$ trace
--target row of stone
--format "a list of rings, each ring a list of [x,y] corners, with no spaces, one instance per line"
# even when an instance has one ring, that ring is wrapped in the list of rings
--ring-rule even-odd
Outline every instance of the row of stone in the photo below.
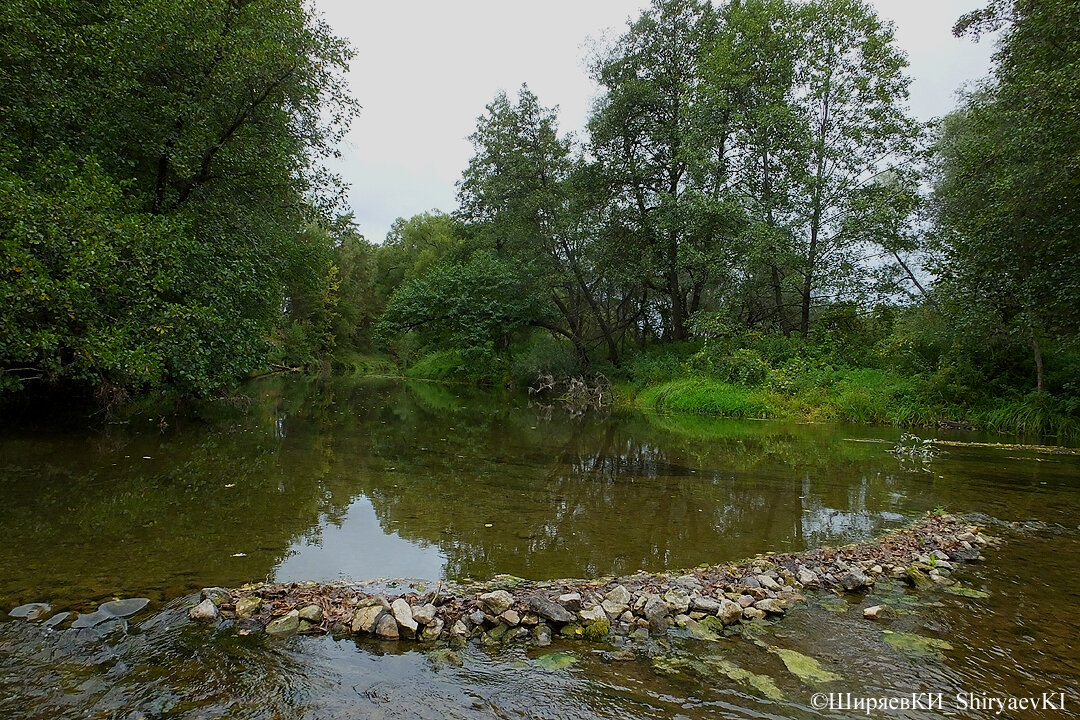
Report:
[[[603,583],[573,582],[516,586],[516,596],[503,587],[475,593],[408,593],[395,597],[379,593],[367,594],[343,585],[258,586],[232,592],[218,588],[204,589],[202,602],[190,611],[192,619],[203,621],[234,618],[251,630],[260,628],[271,634],[310,632],[368,635],[387,640],[406,639],[429,642],[441,639],[460,644],[472,636],[489,643],[528,639],[545,646],[555,634],[599,640],[613,631],[622,636],[642,637],[666,632],[672,623],[706,637],[736,623],[783,615],[791,603],[805,600],[800,590],[826,588],[854,592],[870,587],[882,575],[906,579],[914,585],[951,583],[952,562],[978,559],[978,549],[989,542],[976,528],[968,528],[949,516],[926,519],[899,536],[890,538],[875,546],[864,545],[836,551],[756,558],[741,566],[704,568],[677,577],[642,574]]]

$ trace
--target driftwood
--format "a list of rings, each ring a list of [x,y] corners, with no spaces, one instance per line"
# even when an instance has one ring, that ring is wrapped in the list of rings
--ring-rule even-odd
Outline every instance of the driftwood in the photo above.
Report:
[[[611,404],[614,398],[610,381],[602,373],[589,378],[582,376],[557,379],[550,373],[538,373],[535,384],[528,387],[529,395],[547,395],[552,396],[566,407],[573,416],[579,416],[590,410],[599,411]]]

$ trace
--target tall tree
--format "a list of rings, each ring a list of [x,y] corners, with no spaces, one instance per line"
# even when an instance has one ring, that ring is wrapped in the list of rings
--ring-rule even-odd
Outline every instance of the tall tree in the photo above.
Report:
[[[582,163],[574,158],[573,140],[558,134],[556,109],[544,108],[527,86],[521,87],[515,104],[502,92],[488,106],[471,138],[476,150],[459,184],[460,216],[474,226],[502,256],[515,259],[534,276],[538,293],[546,294],[556,309],[561,322],[543,321],[549,330],[570,340],[582,362],[588,364],[588,351],[595,337],[605,345],[609,362],[618,362],[618,352],[613,327],[602,306],[605,302],[600,290],[604,274],[592,258],[595,227],[587,220],[590,194],[582,179]]]
[[[313,221],[327,222],[339,190],[321,168],[356,107],[346,93],[343,76],[351,51],[299,0],[190,0],[45,3],[13,0],[0,9],[0,166],[4,196],[0,204],[0,296],[13,310],[0,349],[0,385],[21,385],[20,378],[141,390],[166,384],[196,395],[230,384],[264,361],[271,328],[279,321],[286,288],[310,270],[303,231]]]
[[[1031,347],[1036,389],[1045,389],[1043,346],[1047,339],[1080,340],[1080,242],[1075,231],[1080,224],[1080,124],[1076,110],[1080,101],[1080,10],[1076,3],[999,0],[961,18],[953,32],[974,34],[1003,29],[992,78],[965,98],[961,108],[946,118],[940,129],[934,198],[945,289],[962,304],[996,314],[1000,327],[1025,338]]]
[[[688,336],[688,316],[700,307],[707,290],[724,280],[731,263],[729,242],[741,220],[741,212],[728,193],[729,169],[730,109],[707,91],[700,61],[718,33],[719,21],[711,4],[697,0],[654,0],[618,41],[594,64],[593,73],[604,92],[590,121],[591,152],[605,176],[612,203],[611,219],[624,256],[633,259],[639,282],[656,301],[653,309],[660,314],[666,340],[682,340]]]
[[[803,44],[796,70],[798,86],[794,106],[805,124],[806,163],[792,169],[798,208],[789,221],[795,231],[796,251],[799,257],[800,333],[807,336],[816,293],[839,286],[857,270],[862,238],[852,234],[845,219],[869,196],[859,192],[888,169],[905,166],[915,158],[920,130],[906,108],[909,80],[904,71],[908,61],[896,46],[893,28],[880,20],[870,6],[860,0],[817,0],[801,6],[799,14]],[[879,194],[878,199],[889,202],[891,195]]]

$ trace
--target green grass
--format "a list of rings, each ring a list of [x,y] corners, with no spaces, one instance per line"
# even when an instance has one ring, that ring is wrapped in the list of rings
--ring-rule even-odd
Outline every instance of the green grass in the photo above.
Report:
[[[780,406],[782,399],[779,395],[760,388],[748,388],[705,378],[690,378],[675,380],[646,388],[637,397],[637,404],[645,407],[691,413],[740,418],[774,418],[786,415]]]
[[[1034,393],[1020,397],[989,400],[975,407],[967,407],[926,396],[921,378],[904,376],[884,370],[864,369],[809,368],[800,373],[788,373],[777,383],[775,377],[763,385],[751,386],[731,383],[704,377],[685,376],[652,384],[637,392],[632,385],[621,385],[620,392],[631,396],[630,404],[650,409],[735,418],[759,418],[889,425],[901,427],[928,427],[946,419],[967,422],[978,428],[1009,434],[1066,438],[1080,438],[1080,413],[1074,405],[1048,395]]]
[[[1064,402],[1045,393],[1032,393],[1019,397],[996,399],[976,408],[971,415],[972,423],[993,431],[1023,435],[1080,438],[1080,414],[1075,403]]]

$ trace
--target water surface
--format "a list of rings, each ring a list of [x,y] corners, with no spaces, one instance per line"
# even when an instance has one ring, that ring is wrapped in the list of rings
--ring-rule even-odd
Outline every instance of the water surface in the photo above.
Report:
[[[812,689],[798,682],[762,644],[789,647],[819,658],[846,678],[828,690],[895,692],[1066,692],[1070,702],[1058,716],[1076,717],[1080,655],[1069,638],[1078,637],[1080,469],[1078,458],[974,447],[956,448],[926,464],[903,464],[886,451],[901,434],[891,429],[725,421],[624,412],[575,418],[519,397],[483,395],[441,385],[353,382],[314,383],[275,380],[254,385],[248,409],[220,408],[202,423],[143,422],[89,431],[32,432],[8,426],[0,440],[0,530],[9,541],[0,559],[0,609],[41,600],[60,610],[85,610],[114,597],[149,596],[151,608],[111,634],[52,632],[20,622],[0,623],[0,712],[19,717],[221,717],[231,705],[228,717],[819,717],[809,705]],[[908,658],[884,644],[880,627],[861,619],[860,607],[879,599],[908,603],[902,589],[884,587],[843,615],[814,606],[793,613],[756,643],[744,638],[711,645],[682,640],[649,651],[695,662],[672,675],[656,671],[648,658],[613,664],[596,648],[571,647],[580,657],[574,668],[551,673],[534,665],[535,650],[467,651],[459,668],[405,647],[310,637],[279,641],[214,632],[184,623],[182,598],[204,586],[275,580],[399,577],[458,580],[507,573],[537,580],[665,570],[866,539],[938,507],[979,514],[1009,541],[987,564],[968,570],[967,581],[990,593],[988,598],[935,597],[894,622],[894,629],[949,639],[955,648],[939,658]],[[723,660],[776,679],[786,699],[774,702],[707,669]],[[998,526],[996,520],[1033,522],[1023,529]]]

